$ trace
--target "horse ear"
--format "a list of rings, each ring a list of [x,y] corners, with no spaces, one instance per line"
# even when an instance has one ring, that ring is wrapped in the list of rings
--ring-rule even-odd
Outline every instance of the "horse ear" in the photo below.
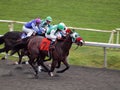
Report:
[[[75,32],[75,29],[72,29],[72,32]]]
[[[69,28],[67,28],[66,33],[70,34],[71,32],[72,34],[72,30]]]

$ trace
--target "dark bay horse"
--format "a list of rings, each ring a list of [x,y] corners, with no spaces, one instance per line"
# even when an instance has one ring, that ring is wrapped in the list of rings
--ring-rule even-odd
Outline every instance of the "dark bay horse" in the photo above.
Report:
[[[81,37],[80,37],[78,33],[74,32],[71,31],[71,32],[67,34],[65,39],[61,40],[57,40],[55,44],[55,48],[52,50],[50,50],[51,55],[50,53],[51,57],[52,55],[52,62],[50,70],[47,68],[46,67],[43,62],[44,62],[46,56],[48,56],[48,52],[50,51],[44,50],[40,50],[42,43],[43,39],[44,39],[46,38],[39,36],[33,37],[32,36],[29,40],[27,45],[26,43],[29,54],[29,63],[33,68],[36,74],[34,75],[37,76],[38,76],[38,70],[34,64],[34,62],[36,59],[37,58],[38,67],[40,65],[41,65],[47,70],[50,76],[53,76],[54,69],[57,68],[55,67],[59,68],[61,64],[62,61],[63,63],[63,64],[67,67],[62,70],[56,72],[58,73],[62,73],[68,69],[69,69],[69,65],[67,61],[67,58],[69,54],[69,51],[72,45],[72,43],[76,43],[77,45],[82,46],[84,42],[83,41]],[[20,44],[17,46],[21,46]],[[19,47],[20,49],[22,48],[20,47]],[[24,44],[23,42],[22,44]],[[18,49],[17,47],[16,49]]]
[[[15,31],[10,31],[12,32],[8,32],[4,34],[4,35],[0,37],[0,44],[5,44],[3,45],[4,47],[0,49],[0,53],[5,52],[6,52],[6,56],[4,57],[3,58],[3,59],[7,59],[8,57],[7,58],[8,54],[8,53],[18,41],[19,40],[21,39],[21,34],[22,36],[23,32]],[[18,62],[20,65],[21,60],[24,55],[22,52],[23,52],[22,50],[21,52],[17,52],[19,57],[19,62]]]

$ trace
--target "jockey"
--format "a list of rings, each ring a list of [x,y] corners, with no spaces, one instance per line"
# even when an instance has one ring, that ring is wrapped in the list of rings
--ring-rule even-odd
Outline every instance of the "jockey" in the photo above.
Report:
[[[65,27],[64,26],[64,25],[60,23],[57,25],[55,25],[48,29],[46,33],[45,34],[46,38],[50,39],[52,41],[51,44],[53,44],[54,43],[56,39],[61,39],[62,37],[63,32]]]
[[[52,18],[49,16],[47,16],[46,19],[42,20],[40,26],[38,27],[40,27],[44,30],[44,34],[45,33],[47,29],[51,27],[50,23],[52,22]]]
[[[25,37],[28,37],[32,35],[35,35],[37,33],[42,33],[43,31],[39,26],[41,22],[41,19],[39,18],[35,18],[37,19],[34,19],[28,22],[23,26],[23,31],[28,35]]]
[[[66,30],[68,29],[64,23],[63,22],[59,23],[62,24],[64,26],[64,30],[62,32],[62,36],[66,36]]]
[[[68,29],[67,28],[66,25],[62,22],[60,23],[65,27],[64,30]]]

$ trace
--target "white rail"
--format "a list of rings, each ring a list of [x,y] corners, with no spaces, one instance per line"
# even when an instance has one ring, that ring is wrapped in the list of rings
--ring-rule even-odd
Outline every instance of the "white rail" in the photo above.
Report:
[[[17,21],[11,20],[0,20],[0,22],[11,23],[16,23],[21,24],[25,24],[26,22]]]
[[[87,42],[86,40],[85,45],[86,46],[92,46],[99,47],[103,47],[104,51],[104,67],[107,68],[107,53],[106,48],[120,48],[120,44],[112,44],[106,43],[92,42]]]
[[[9,23],[8,27],[9,29],[9,31],[13,31],[14,29],[14,23],[23,24],[27,23],[25,22],[18,21],[10,20],[0,20],[0,22],[7,23]]]
[[[72,27],[68,27],[71,28],[78,30],[83,30],[90,31],[103,32],[110,32],[111,33],[113,31],[103,30],[94,29],[86,28],[82,28]]]

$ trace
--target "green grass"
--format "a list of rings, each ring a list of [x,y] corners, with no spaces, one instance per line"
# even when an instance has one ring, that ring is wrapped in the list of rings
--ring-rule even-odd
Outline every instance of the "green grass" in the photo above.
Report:
[[[92,67],[96,67],[103,68],[104,66],[104,52],[102,47],[96,47],[86,46],[80,47],[76,50],[74,50],[76,46],[74,45],[73,45],[70,51],[70,54],[68,60],[69,58],[69,63],[74,65],[87,66]],[[120,62],[119,64],[120,60],[120,54],[119,56],[120,50],[118,49],[107,49],[107,55],[106,53],[107,59],[108,68],[115,69],[116,69],[120,70]]]
[[[0,3],[0,11],[1,11],[0,15],[0,19],[3,20],[10,20],[21,21],[25,21],[25,22],[37,17],[39,17],[43,19],[47,16],[51,16],[53,19],[53,20],[52,24],[56,24],[60,22],[64,22],[67,26],[76,27],[89,28],[98,29],[109,30],[113,30],[120,27],[120,0],[46,0],[35,0],[37,1],[31,0],[1,0]],[[84,66],[103,67],[103,48],[99,47],[85,47],[87,46],[80,47],[76,50],[74,50],[75,46],[73,45],[70,51],[70,57],[69,55],[70,63],[70,64],[74,64]],[[107,43],[109,39],[110,35],[110,33],[100,33],[96,32],[82,31],[78,30],[78,31],[85,41],[99,42],[103,42]],[[120,69],[120,66],[119,61],[120,63],[119,48],[118,50],[114,49],[113,50],[109,49],[107,50],[108,54],[107,56],[108,62],[108,68],[119,69]],[[8,31],[8,23],[0,23],[0,34],[3,34]],[[21,30],[22,26],[21,24],[15,24],[14,27],[15,30]]]

